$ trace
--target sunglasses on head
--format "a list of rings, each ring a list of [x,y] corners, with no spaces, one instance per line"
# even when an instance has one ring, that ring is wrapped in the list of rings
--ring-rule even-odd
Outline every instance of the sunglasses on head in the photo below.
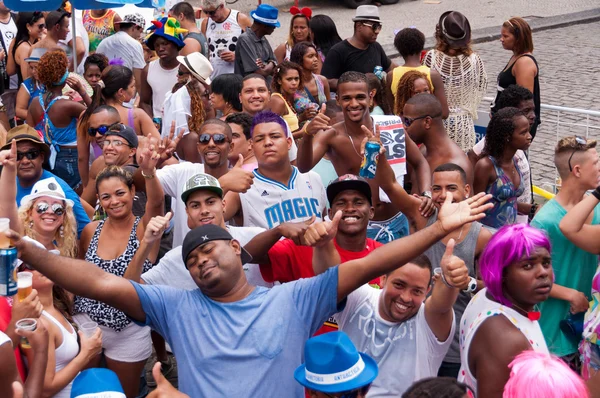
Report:
[[[587,144],[587,140],[584,138],[580,136],[575,136],[575,138],[576,144],[580,147],[573,149],[573,150],[568,160],[568,164],[570,172],[572,172],[573,171],[571,163],[572,158],[574,154],[578,151],[582,150]]]
[[[213,142],[217,145],[223,144],[227,141],[227,137],[223,134],[216,134],[212,135],[208,134],[204,133],[206,134],[201,134],[199,138],[199,143],[202,144],[208,144],[212,138]]]
[[[50,205],[48,203],[44,202],[38,202],[36,205],[36,210],[38,214],[43,214],[51,210],[51,212],[58,216],[62,216],[65,212],[65,208],[62,204],[57,203]]]
[[[432,118],[433,119],[440,117],[441,117],[441,114],[437,114],[439,115],[430,116],[432,115],[424,115],[417,117],[413,118],[409,118],[404,116],[402,116],[402,119],[404,127],[410,127],[415,121],[427,118],[428,117]]]
[[[93,127],[88,128],[88,134],[93,137],[97,135],[97,134],[104,135],[107,133],[112,125],[100,125],[100,126],[96,128],[91,128]]]
[[[28,160],[33,160],[38,158],[39,157],[41,152],[38,150],[29,150],[31,151],[23,152],[17,152],[17,161],[21,161],[25,156]]]
[[[325,393],[324,393],[327,397],[334,398],[357,398],[361,393],[363,396],[367,394],[372,384],[368,384],[368,385],[361,387],[361,388],[350,391],[339,393],[337,393],[333,395]]]

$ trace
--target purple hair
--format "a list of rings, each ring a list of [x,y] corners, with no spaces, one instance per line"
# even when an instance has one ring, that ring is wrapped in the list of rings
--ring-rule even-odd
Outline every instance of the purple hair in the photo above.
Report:
[[[500,303],[509,307],[513,304],[505,297],[503,290],[503,272],[506,267],[520,260],[525,256],[529,256],[536,248],[545,248],[550,254],[551,248],[549,239],[542,231],[524,224],[515,224],[502,227],[489,241],[480,259],[480,272],[483,280],[488,291],[493,298]]]
[[[115,65],[124,66],[125,64],[124,60],[120,58],[116,58],[109,61],[109,65]]]
[[[258,112],[253,118],[251,129],[251,136],[253,136],[254,129],[257,125],[265,123],[278,123],[282,128],[287,138],[288,136],[288,127],[286,123],[280,115],[268,110]]]
[[[531,350],[526,350],[517,356],[509,365],[511,369],[510,377],[504,387],[503,398],[517,398],[521,397],[536,398],[556,397],[567,398],[590,398],[590,393],[583,380],[560,359],[554,356]]]

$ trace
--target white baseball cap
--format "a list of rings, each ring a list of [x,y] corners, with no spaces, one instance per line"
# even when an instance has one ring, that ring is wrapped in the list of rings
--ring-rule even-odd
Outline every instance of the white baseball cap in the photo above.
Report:
[[[21,200],[20,205],[23,206],[32,201],[38,198],[43,197],[48,197],[59,200],[63,200],[72,207],[74,206],[74,202],[66,197],[65,193],[58,182],[54,177],[50,177],[39,181],[35,183],[32,189],[30,194],[25,196]]]

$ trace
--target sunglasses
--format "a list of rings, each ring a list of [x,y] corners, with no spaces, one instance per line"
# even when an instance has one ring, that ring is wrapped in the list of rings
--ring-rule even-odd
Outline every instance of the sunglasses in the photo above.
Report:
[[[335,395],[324,393],[327,397],[334,398],[357,398],[361,393],[363,396],[367,394],[371,386],[371,384],[367,385],[355,390],[340,393],[336,393]]]
[[[575,136],[575,140],[577,145],[584,147],[587,145],[587,140],[584,138],[580,136]],[[576,152],[581,150],[582,148],[578,148],[580,147],[574,149],[570,156],[568,160],[568,164],[570,172],[572,172],[573,171],[571,163],[572,158]]]
[[[64,214],[65,212],[65,208],[62,204],[57,203],[50,205],[48,203],[44,202],[38,202],[36,206],[36,210],[38,214],[43,214],[51,210],[55,215],[60,216]]]
[[[381,30],[382,28],[382,24],[378,23],[368,23],[362,22],[362,26],[363,25],[370,27],[374,32],[377,32]]]
[[[46,25],[43,23],[39,24],[37,26],[39,30],[42,30],[46,28]]]
[[[88,134],[93,137],[97,135],[98,133],[101,135],[105,135],[109,130],[112,125],[100,125],[100,126],[96,128],[91,128],[93,127],[88,128]]]
[[[205,10],[204,13],[209,16],[214,16],[223,5],[219,5],[215,10],[209,11]]]
[[[38,158],[40,156],[41,152],[38,150],[29,150],[31,151],[23,152],[17,152],[17,161],[21,161],[25,156],[28,160],[33,160]]]
[[[440,117],[441,117],[441,114],[437,114],[439,115],[430,116],[432,115],[425,115],[414,118],[410,118],[403,116],[402,115],[402,119],[404,127],[410,127],[415,121],[427,118],[428,117],[432,118],[433,119]]]
[[[107,140],[102,141],[102,146],[103,148],[107,148],[110,144],[111,145],[116,148],[120,148],[122,146],[129,146],[127,143],[119,140],[111,140],[105,139]]]
[[[201,144],[208,144],[212,138],[213,141],[215,145],[219,145],[224,143],[227,141],[227,137],[223,134],[216,134],[212,135],[208,134],[201,134],[198,142]]]

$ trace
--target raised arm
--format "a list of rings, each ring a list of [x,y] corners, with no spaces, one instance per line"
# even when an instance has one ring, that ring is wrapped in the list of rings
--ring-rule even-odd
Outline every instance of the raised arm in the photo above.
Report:
[[[172,215],[171,211],[164,216],[157,216],[152,218],[146,227],[143,238],[140,243],[139,247],[127,268],[123,276],[125,278],[138,283],[143,283],[141,276],[143,272],[143,266],[145,261],[150,255],[153,249],[160,240],[164,232],[168,228]]]
[[[85,261],[51,254],[47,250],[39,248],[23,239],[20,235],[10,230],[7,234],[19,252],[20,259],[71,293],[103,302],[124,312],[131,318],[140,322],[144,322],[146,318],[139,298],[132,284],[126,279],[105,272],[98,267]]]
[[[479,220],[484,217],[484,212],[493,206],[485,203],[490,199],[491,195],[480,194],[459,203],[452,203],[452,195],[448,194],[444,203],[438,214],[438,220],[432,225],[406,237],[387,244],[373,251],[366,257],[341,264],[338,273],[338,301],[342,300],[350,293],[362,285],[379,276],[384,275],[405,264],[422,253],[429,247],[449,233],[467,223]]]
[[[13,141],[9,150],[4,150],[0,152],[0,163],[3,167],[2,172],[0,175],[0,185],[3,187],[0,190],[0,216],[10,219],[10,228],[21,234],[23,233],[23,226],[18,216],[18,207],[16,201],[17,194],[16,179],[17,172],[16,169],[17,148],[16,141]]]
[[[303,245],[304,243],[303,237],[305,232],[314,221],[316,217],[314,215],[308,220],[297,223],[283,223],[275,227],[257,235],[244,246],[244,249],[249,252],[253,259],[253,262],[258,264],[265,265],[271,264],[268,254],[269,250],[283,237],[293,240],[296,245]]]
[[[595,225],[591,225],[585,222],[593,215],[595,207],[599,204],[600,188],[596,188],[591,195],[588,195],[570,210],[562,219],[559,225],[561,232],[571,241],[577,246],[584,250],[594,254],[600,254],[600,240],[597,238],[600,231],[600,226]]]
[[[138,156],[138,161],[142,175],[146,180],[146,189],[147,201],[144,215],[142,219],[144,229],[152,217],[159,216],[164,214],[164,192],[161,184],[156,175],[156,166],[160,158],[160,151],[165,149],[163,143],[152,138],[145,141],[143,146],[140,150]]]
[[[329,147],[328,141],[336,131],[329,127],[330,118],[325,115],[326,105],[323,104],[317,116],[304,127],[304,135],[298,149],[297,160],[297,166],[300,172],[304,173],[309,171],[323,158]]]

